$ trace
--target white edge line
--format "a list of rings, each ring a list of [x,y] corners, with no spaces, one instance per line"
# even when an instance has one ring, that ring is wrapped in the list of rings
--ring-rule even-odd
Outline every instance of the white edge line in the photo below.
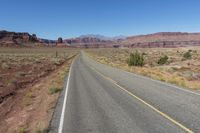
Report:
[[[103,65],[116,69],[123,71],[123,72],[131,74],[137,77],[149,80],[154,81],[158,83],[160,83],[167,86],[175,88],[179,90],[181,90],[185,92],[186,92],[200,96],[200,93],[197,93],[193,91],[178,87],[178,86],[165,82],[164,82],[150,78],[151,77],[147,77],[134,73],[132,73],[128,71],[126,71],[122,69],[117,68],[104,64],[98,62],[90,58],[88,58],[95,62],[99,64]]]
[[[67,83],[65,90],[64,103],[63,101],[62,111],[60,119],[59,130],[58,128],[58,133],[62,133],[64,121],[65,112],[66,106],[67,97],[69,85],[70,76],[71,72],[71,68],[73,64],[74,61],[73,61],[70,67],[68,78]]]

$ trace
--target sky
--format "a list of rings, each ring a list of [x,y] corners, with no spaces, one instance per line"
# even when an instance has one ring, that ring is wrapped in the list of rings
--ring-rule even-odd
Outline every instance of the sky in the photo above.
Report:
[[[0,30],[23,32],[35,33],[38,37],[50,39],[57,39],[58,37],[69,38],[87,34],[99,34],[112,37],[113,36],[123,35],[127,36],[160,32],[200,32],[200,0],[0,0]]]

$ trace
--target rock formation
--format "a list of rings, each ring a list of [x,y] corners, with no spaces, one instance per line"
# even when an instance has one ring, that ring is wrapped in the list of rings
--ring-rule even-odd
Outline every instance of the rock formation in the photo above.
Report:
[[[28,33],[12,32],[4,31],[0,31],[0,46],[21,46],[25,45],[29,43],[34,43],[38,42],[37,38],[35,34],[31,35]]]
[[[173,32],[162,32],[153,34],[146,35],[142,35],[129,37],[126,39],[120,42],[123,46],[131,48],[134,47],[170,47],[190,46],[195,46],[199,45],[200,47],[200,33],[191,33]]]
[[[57,41],[57,43],[63,43],[63,40],[60,36]]]

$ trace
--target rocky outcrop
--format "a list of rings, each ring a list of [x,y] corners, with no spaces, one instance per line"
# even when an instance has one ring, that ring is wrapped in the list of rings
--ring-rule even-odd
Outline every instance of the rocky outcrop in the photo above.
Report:
[[[63,40],[60,36],[57,41],[57,43],[63,43]]]
[[[28,43],[34,43],[38,42],[37,36],[35,34],[31,35],[28,33],[12,32],[4,31],[0,31],[0,46],[22,46],[27,44]]]
[[[64,43],[62,38],[60,36],[57,40],[56,45],[58,47],[67,47],[69,46],[65,43]]]

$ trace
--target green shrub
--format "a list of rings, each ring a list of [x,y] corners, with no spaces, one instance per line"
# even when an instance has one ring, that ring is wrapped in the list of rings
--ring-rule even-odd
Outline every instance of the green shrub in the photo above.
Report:
[[[184,53],[183,57],[186,59],[191,59],[192,57],[191,51],[187,51],[189,52]]]
[[[135,53],[131,53],[129,59],[127,61],[128,65],[131,66],[143,66],[144,64],[144,58],[142,54],[140,54],[137,50]]]
[[[165,56],[160,58],[157,63],[160,65],[162,65],[166,64],[168,60],[168,56],[166,54]]]

